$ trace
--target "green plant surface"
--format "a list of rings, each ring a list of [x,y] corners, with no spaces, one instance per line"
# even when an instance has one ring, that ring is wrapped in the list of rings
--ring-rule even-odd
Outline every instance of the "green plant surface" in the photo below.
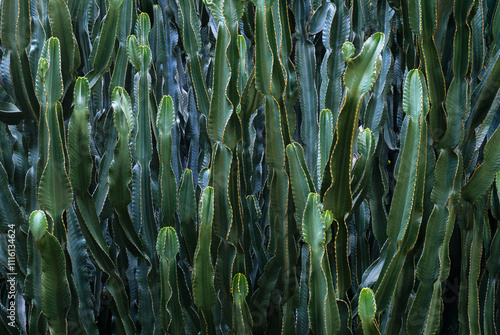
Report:
[[[497,334],[500,328],[499,290],[500,152],[500,2],[491,0],[0,0],[0,334]]]

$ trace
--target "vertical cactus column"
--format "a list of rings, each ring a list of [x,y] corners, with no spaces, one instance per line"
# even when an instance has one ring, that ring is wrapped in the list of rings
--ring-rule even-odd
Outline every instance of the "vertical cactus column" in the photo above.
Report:
[[[232,309],[233,315],[233,330],[238,334],[251,334],[252,324],[252,320],[249,308],[247,302],[245,300],[249,292],[248,285],[245,275],[238,273],[233,277],[232,283],[232,287],[231,291],[233,298],[233,305]]]
[[[177,263],[176,258],[180,248],[178,238],[173,227],[164,227],[159,231],[156,247],[157,252],[160,258],[161,301],[160,312],[161,324],[163,331],[172,334],[182,334],[184,323],[181,306],[179,300],[177,278]]]
[[[333,150],[330,160],[331,176],[332,183],[324,195],[324,204],[326,209],[331,210],[336,223],[335,232],[336,272],[339,297],[345,299],[347,291],[351,285],[350,271],[347,256],[347,227],[345,221],[345,216],[352,208],[353,202],[351,184],[351,169],[355,137],[358,127],[360,108],[360,103],[363,97],[372,87],[381,69],[382,61],[380,54],[384,44],[384,34],[376,33],[366,40],[359,55],[349,61],[344,76],[344,83],[347,88],[342,108],[339,114],[335,130]]]
[[[211,167],[213,172],[211,176],[211,184],[214,188],[214,229],[215,237],[213,247],[217,258],[215,270],[215,288],[221,292],[222,301],[221,308],[228,323],[231,324],[231,285],[232,271],[244,271],[244,265],[241,266],[241,256],[237,259],[238,231],[241,224],[239,209],[239,176],[237,172],[239,163],[236,149],[237,143],[241,141],[241,127],[239,118],[236,111],[236,106],[239,102],[239,94],[237,89],[238,77],[239,54],[237,48],[238,22],[243,13],[244,5],[242,0],[231,0],[224,2],[204,2],[211,10],[217,25],[217,42],[215,46],[214,65],[214,72],[208,119],[208,131],[211,141],[214,145]]]
[[[157,113],[156,127],[157,131],[157,139],[160,163],[159,179],[160,197],[161,206],[163,213],[163,226],[175,226],[175,220],[177,184],[172,166],[172,144],[173,140],[172,132],[176,122],[173,102],[170,96],[164,96],[161,100]]]
[[[42,211],[35,211],[30,216],[30,229],[35,239],[36,244],[41,256],[42,272],[41,282],[42,308],[43,312],[47,319],[51,334],[68,334],[66,318],[71,301],[69,284],[66,275],[66,264],[64,252],[58,240],[48,230],[48,224],[45,215]]]
[[[89,123],[89,112],[88,105],[90,98],[90,85],[87,79],[79,78],[75,86],[74,95],[75,109],[70,121],[69,132],[70,143],[68,149],[70,172],[69,176],[73,187],[75,199],[75,212],[88,248],[99,268],[109,276],[106,282],[106,286],[110,293],[116,305],[115,315],[118,321],[117,327],[126,334],[135,334],[135,326],[129,314],[129,302],[124,283],[116,272],[116,266],[110,256],[109,247],[105,240],[94,202],[88,190],[91,183],[92,161],[90,154],[90,143],[91,137]]]
[[[135,255],[144,258],[142,242],[134,226],[127,208],[131,201],[131,196],[130,185],[132,178],[132,167],[131,144],[132,132],[135,126],[134,117],[131,100],[127,92],[122,87],[116,87],[113,91],[112,97],[112,102],[114,117],[114,124],[118,134],[118,139],[115,147],[113,160],[110,166],[108,175],[109,191],[109,199],[114,208],[121,226],[125,235],[129,250]]]
[[[424,329],[431,334],[439,329],[442,290],[441,284],[448,276],[450,269],[445,265],[449,262],[448,249],[449,241],[453,230],[456,214],[454,213],[457,199],[456,194],[460,187],[459,183],[462,172],[462,163],[456,153],[444,149],[437,160],[435,173],[436,181],[431,196],[434,208],[427,223],[426,239],[417,268],[417,277],[420,283],[410,310],[407,325],[409,333],[421,333]]]
[[[212,226],[214,211],[214,191],[212,187],[207,187],[203,192],[199,205],[199,214],[200,226],[197,245],[195,254],[193,272],[193,294],[194,302],[201,311],[202,329],[202,334],[215,334],[215,330],[212,310],[216,302],[216,294],[214,286],[214,272],[212,264],[211,248],[212,238]]]
[[[359,296],[358,311],[362,324],[363,334],[370,335],[375,335],[380,334],[375,322],[376,311],[376,307],[375,298],[373,291],[369,288],[363,288]]]
[[[275,306],[274,312],[282,318],[282,322],[273,326],[275,330],[284,333],[294,332],[293,303],[292,296],[294,292],[296,279],[294,265],[296,261],[295,240],[294,235],[296,231],[293,227],[295,223],[290,221],[291,216],[287,215],[289,187],[287,175],[285,171],[285,146],[290,143],[291,132],[293,127],[293,121],[286,90],[288,78],[292,84],[293,74],[289,78],[284,70],[289,69],[287,59],[281,57],[289,54],[281,55],[277,44],[282,42],[284,47],[289,48],[288,41],[289,36],[287,14],[283,7],[283,2],[256,0],[254,2],[256,8],[255,19],[255,77],[257,90],[265,97],[266,159],[269,167],[270,209],[270,236],[269,251],[275,255],[277,264],[281,267],[281,275],[275,286],[282,292],[283,306]],[[274,24],[277,20],[281,20],[283,31],[277,31]],[[277,271],[269,267],[268,271]]]
[[[151,26],[149,16],[145,13],[141,13],[137,18],[135,29],[135,35],[130,35],[127,39],[127,53],[129,61],[137,72],[134,76],[134,107],[137,112],[137,132],[134,140],[136,161],[133,170],[132,187],[138,191],[132,193],[133,221],[139,223],[140,229],[140,236],[144,246],[144,252],[150,262],[140,262],[135,275],[138,281],[139,309],[139,317],[144,325],[141,331],[145,334],[153,332],[160,327],[160,320],[153,316],[159,313],[160,303],[160,289],[158,269],[158,259],[156,255],[155,245],[157,238],[158,231],[153,209],[153,196],[150,164],[152,160],[153,151],[152,122],[155,118],[152,104],[150,100],[151,78],[149,72],[152,61],[152,56],[149,44],[149,37]]]
[[[425,174],[427,151],[426,139],[427,131],[425,118],[429,109],[426,86],[423,75],[419,70],[413,70],[408,73],[405,81],[403,103],[403,109],[406,115],[407,128],[403,150],[399,165],[398,179],[387,223],[387,234],[390,242],[387,248],[387,252],[382,272],[375,286],[376,299],[379,310],[385,310],[390,303],[399,277],[409,250],[413,248],[417,239],[422,218],[423,204],[423,193],[425,182]]]
[[[40,151],[39,167],[40,179],[38,193],[40,208],[46,211],[52,219],[53,225],[49,225],[49,231],[53,233],[62,244],[66,239],[62,218],[63,213],[72,204],[72,188],[67,173],[67,153],[64,144],[65,134],[63,124],[62,108],[60,100],[63,94],[63,83],[61,73],[61,60],[59,40],[53,37],[45,42],[39,64],[37,83],[37,96],[42,106],[43,114],[40,121],[39,141],[44,148]]]
[[[336,334],[340,329],[340,318],[336,300],[336,296],[326,246],[330,241],[332,237],[331,231],[329,229],[333,221],[333,217],[330,211],[321,212],[319,206],[319,195],[310,192],[304,212],[302,231],[302,236],[309,247],[310,254],[309,295],[308,313],[310,326],[312,331],[317,334]]]

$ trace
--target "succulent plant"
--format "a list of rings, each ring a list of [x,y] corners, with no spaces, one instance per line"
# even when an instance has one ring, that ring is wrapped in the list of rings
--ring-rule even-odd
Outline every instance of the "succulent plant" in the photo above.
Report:
[[[248,334],[496,334],[499,328],[500,216],[500,2],[493,0],[83,0],[5,0],[1,2],[0,49],[0,334]]]

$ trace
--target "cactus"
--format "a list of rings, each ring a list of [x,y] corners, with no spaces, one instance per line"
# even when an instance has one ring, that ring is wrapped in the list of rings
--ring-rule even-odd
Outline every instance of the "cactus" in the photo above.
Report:
[[[336,300],[336,296],[329,262],[326,247],[332,236],[329,229],[333,220],[333,216],[331,212],[327,211],[323,213],[320,212],[318,200],[319,195],[310,192],[304,212],[304,220],[302,230],[302,236],[305,242],[309,245],[311,262],[309,278],[309,299],[308,313],[311,329],[314,333],[323,334],[337,333],[340,328],[340,318]]]
[[[360,316],[364,334],[370,335],[374,334],[375,335],[380,333],[375,323],[376,308],[375,297],[373,291],[369,288],[363,288],[360,293],[358,307],[358,312]]]
[[[67,322],[66,317],[70,304],[70,290],[68,280],[66,276],[66,263],[62,247],[54,235],[48,233],[48,224],[45,215],[42,211],[35,211],[30,216],[30,230],[33,235],[41,256],[42,272],[41,281],[42,306],[43,312],[47,319],[49,327],[51,333],[63,334],[67,334]]]
[[[213,314],[212,309],[216,302],[216,294],[214,286],[214,270],[212,264],[211,248],[212,238],[212,226],[214,211],[214,191],[212,187],[207,187],[204,191],[199,206],[199,213],[200,227],[198,237],[197,249],[195,253],[193,269],[193,296],[194,302],[201,310],[203,322],[202,333],[214,334],[215,332],[213,321]]]
[[[233,277],[232,284],[233,306],[232,310],[233,316],[233,329],[237,334],[244,333],[251,333],[252,325],[252,321],[249,308],[247,303],[245,300],[248,294],[248,284],[246,278],[243,274],[239,273]]]
[[[498,112],[500,104],[500,6],[497,1],[420,0],[360,1],[328,0],[104,0],[1,0],[0,45],[0,334],[87,333],[140,334],[348,334],[449,333],[494,334],[500,329],[498,300],[500,195],[500,137]]]
[[[162,289],[161,290],[161,305],[160,313],[162,329],[165,332],[176,334],[181,334],[183,327],[183,318],[181,308],[179,301],[176,269],[177,269],[176,255],[178,254],[180,248],[177,236],[173,227],[164,227],[159,231],[156,247],[160,260],[160,277]]]

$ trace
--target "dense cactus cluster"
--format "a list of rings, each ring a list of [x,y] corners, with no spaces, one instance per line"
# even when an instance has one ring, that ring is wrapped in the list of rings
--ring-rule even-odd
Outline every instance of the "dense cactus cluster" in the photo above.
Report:
[[[495,334],[499,331],[500,227],[500,2],[491,0],[0,0],[0,334],[381,334]]]

